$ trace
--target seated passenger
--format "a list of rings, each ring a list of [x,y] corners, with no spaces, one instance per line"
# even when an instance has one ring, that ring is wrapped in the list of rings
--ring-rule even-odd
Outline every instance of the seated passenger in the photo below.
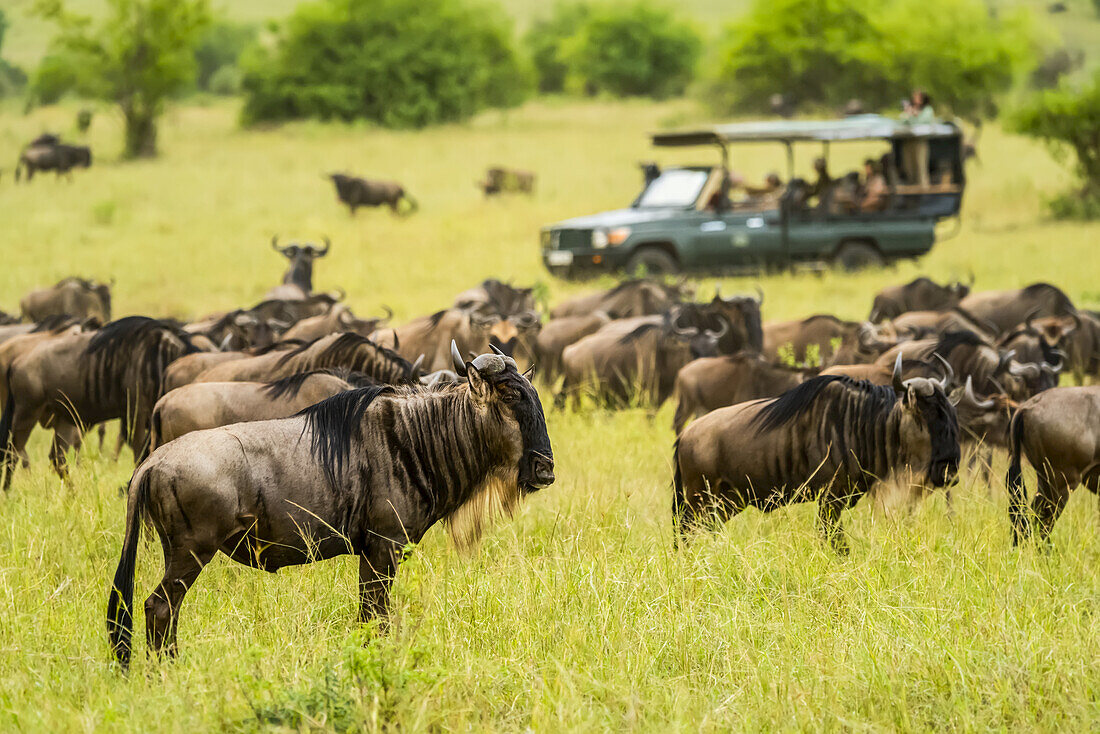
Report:
[[[830,192],[834,184],[834,182],[827,170],[827,162],[824,157],[817,157],[814,161],[813,165],[817,178],[810,189],[809,193],[812,198],[816,198],[819,207],[827,207]]]
[[[742,184],[742,188],[749,196],[748,204],[756,208],[777,208],[784,189],[779,175],[775,172],[769,172],[766,177],[764,185],[759,187]]]
[[[880,212],[885,210],[889,201],[890,190],[880,162],[868,158],[864,163],[865,177],[862,199],[860,203],[860,212]]]
[[[858,211],[862,195],[858,172],[851,171],[835,182],[831,189],[828,202],[828,211],[832,214],[851,214]]]

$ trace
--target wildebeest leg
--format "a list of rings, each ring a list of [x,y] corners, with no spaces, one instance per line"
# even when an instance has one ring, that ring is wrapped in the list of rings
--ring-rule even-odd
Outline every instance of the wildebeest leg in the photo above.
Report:
[[[1036,494],[1033,503],[1032,509],[1036,522],[1037,539],[1041,541],[1047,541],[1055,523],[1067,503],[1071,487],[1075,486],[1079,483],[1077,477],[1067,477],[1049,467],[1044,467],[1039,470],[1037,474],[1038,481]]]
[[[102,453],[106,439],[106,423],[100,423],[97,428],[98,440],[98,445],[101,453]]]
[[[61,479],[66,479],[68,474],[66,453],[71,448],[78,451],[82,441],[82,433],[80,427],[67,421],[58,421],[54,426],[54,436],[50,452],[51,463],[55,471]]]
[[[176,634],[180,607],[184,597],[197,578],[203,568],[216,554],[216,549],[195,548],[185,541],[177,548],[171,550],[166,540],[162,537],[165,559],[165,573],[161,582],[145,602],[147,644],[151,652],[166,654],[173,658],[176,653]]]
[[[818,517],[820,529],[824,538],[831,546],[838,555],[844,556],[849,553],[849,546],[841,520],[841,513],[848,505],[847,498],[823,494],[819,500]]]
[[[4,458],[5,477],[4,482],[4,489],[9,490],[17,461],[25,468],[29,465],[29,457],[26,451],[26,445],[30,435],[38,422],[38,413],[29,414],[20,410],[18,406],[14,410],[10,447]]]
[[[385,540],[376,540],[360,556],[359,587],[360,608],[359,617],[362,624],[378,617],[386,618],[389,589],[396,574],[398,563],[398,548],[395,544]]]

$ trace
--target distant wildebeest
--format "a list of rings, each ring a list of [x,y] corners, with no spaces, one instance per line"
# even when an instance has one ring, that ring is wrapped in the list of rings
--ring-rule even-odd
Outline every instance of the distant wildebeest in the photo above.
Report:
[[[286,246],[279,247],[277,234],[271,241],[272,248],[288,259],[288,268],[283,277],[282,284],[269,290],[265,296],[265,300],[302,300],[313,294],[313,264],[315,259],[326,256],[330,249],[331,243],[328,237],[323,237],[324,247],[318,247],[310,243],[305,244],[294,242]]]
[[[267,320],[260,319],[256,314],[249,311],[238,309],[206,321],[195,322],[184,325],[183,329],[192,335],[202,335],[208,338],[222,351],[238,351],[250,348],[264,348],[273,343],[281,332],[289,327],[291,323],[279,321],[275,319]]]
[[[61,280],[52,287],[35,290],[24,296],[20,303],[23,318],[29,321],[40,322],[52,316],[68,316],[80,319],[95,319],[104,324],[111,320],[111,285],[77,277],[69,277]]]
[[[957,307],[946,310],[909,311],[887,322],[898,336],[910,339],[917,339],[935,336],[951,331],[970,331],[991,339],[996,338],[997,330],[994,325],[979,320]]]
[[[480,311],[451,308],[418,318],[401,326],[376,331],[371,337],[376,342],[393,349],[409,359],[424,355],[424,369],[429,372],[447,368],[451,362],[449,347],[451,341],[456,341],[463,354],[488,352],[491,343],[503,349],[505,345],[501,340],[511,329],[498,314],[486,314]]]
[[[51,459],[56,471],[64,477],[66,449],[80,446],[83,429],[109,420],[120,419],[124,436],[139,462],[145,450],[151,411],[162,390],[164,369],[176,358],[196,351],[188,335],[172,323],[140,316],[131,316],[110,323],[97,331],[71,334],[48,340],[15,360],[8,371],[9,398],[0,420],[0,445],[4,450],[5,488],[10,486],[15,463],[19,457],[27,464],[25,445],[35,425],[40,423],[54,431]]]
[[[457,544],[466,546],[478,538],[489,515],[499,510],[509,512],[523,496],[554,483],[553,454],[538,393],[509,358],[487,353],[465,364],[455,349],[455,369],[466,381],[440,389],[371,387],[340,393],[290,418],[241,424],[192,433],[160,448],[135,472],[130,484],[124,541],[108,602],[107,625],[112,650],[123,667],[131,660],[133,578],[141,528],[148,523],[160,537],[166,566],[163,579],[145,603],[147,641],[151,651],[175,654],[177,622],[182,601],[202,570],[219,551],[241,564],[269,571],[347,554],[360,556],[359,617],[363,622],[386,613],[389,592],[403,548],[418,542],[435,523],[446,521]]]
[[[346,390],[370,385],[375,383],[344,371],[319,370],[297,374],[271,382],[201,382],[189,384],[168,392],[156,402],[151,418],[151,450],[191,432],[245,422],[289,417],[310,406]]]
[[[574,316],[585,316],[597,311],[603,311],[613,319],[618,319],[661,314],[675,304],[691,298],[693,294],[686,284],[680,283],[670,285],[647,279],[626,280],[610,290],[586,294],[572,298],[558,305],[551,310],[551,318],[560,318]]]
[[[216,364],[197,376],[196,382],[252,381],[257,382],[274,381],[294,374],[322,369],[342,369],[360,373],[382,384],[417,384],[420,377],[422,357],[413,362],[405,359],[395,351],[358,334],[344,333],[329,335],[301,345],[290,351],[277,351]]]
[[[1048,390],[1022,403],[1012,420],[1009,439],[1011,459],[1006,481],[1010,498],[1009,513],[1014,532],[1014,542],[1018,543],[1028,538],[1034,521],[1040,540],[1047,539],[1072,490],[1082,483],[1094,493],[1100,494],[1100,386],[1057,388]],[[1038,485],[1030,513],[1027,508],[1021,465],[1024,456],[1036,470]]]
[[[691,424],[675,443],[674,459],[673,519],[681,535],[710,521],[723,522],[750,506],[766,512],[791,503],[817,500],[822,533],[838,553],[847,553],[848,545],[841,526],[841,511],[852,506],[879,481],[907,471],[913,474],[909,481],[940,488],[952,482],[956,474],[960,455],[956,414],[939,381],[921,378],[901,380],[900,359],[892,387],[881,387],[840,377],[814,377],[775,399],[743,403],[711,412]]]
[[[612,320],[604,311],[596,311],[587,315],[571,316],[552,319],[542,326],[536,340],[535,360],[538,365],[538,373],[548,382],[552,382],[561,374],[562,364],[562,354],[565,348],[584,337],[597,331]]]
[[[270,299],[262,301],[246,311],[259,319],[271,324],[279,322],[279,329],[284,330],[304,319],[325,314],[344,298],[343,290],[331,293],[314,293],[303,299]]]
[[[530,171],[503,168],[498,166],[487,169],[484,181],[477,182],[478,187],[482,189],[485,197],[502,193],[515,192],[533,194],[534,190],[536,177],[534,173]]]
[[[16,324],[20,322],[20,318],[19,317],[1,310],[0,311],[0,326]]]
[[[25,171],[27,182],[31,181],[37,171],[54,170],[58,176],[65,174],[71,177],[71,170],[76,167],[89,168],[92,162],[90,147],[64,144],[54,135],[42,135],[21,152],[15,170],[15,180],[20,182],[21,176]]]
[[[940,285],[926,277],[920,277],[908,283],[883,289],[875,296],[869,318],[872,323],[893,319],[911,311],[944,311],[958,306],[961,300],[968,296],[971,285],[958,282],[946,285]]]
[[[537,311],[537,305],[535,301],[532,288],[519,288],[496,279],[487,279],[477,286],[461,293],[455,299],[453,307],[468,310],[475,310],[487,314],[495,314],[505,318],[512,315],[527,312]]]
[[[795,364],[806,364],[808,359],[807,351],[816,352],[819,364],[830,364],[836,352],[846,340],[856,336],[862,325],[858,322],[843,321],[829,314],[818,314],[804,319],[780,322],[774,321],[763,324],[763,355],[772,361],[780,360],[780,352],[788,352]]]
[[[998,291],[984,291],[972,293],[961,300],[958,305],[974,317],[995,326],[1000,333],[1006,333],[1030,317],[1068,316],[1076,310],[1068,296],[1055,286],[1045,283],[1035,283],[1022,289]]]
[[[1018,358],[1035,361],[1040,354],[1047,362],[1054,364],[1057,359],[1066,359],[1065,369],[1072,374],[1077,384],[1082,384],[1086,376],[1097,376],[1100,372],[1100,319],[1087,312],[1081,311],[1065,316],[1054,316],[1039,318],[1029,315],[1025,322],[1002,336],[998,343],[1002,348],[1016,350]]]
[[[716,329],[723,330],[717,345],[718,352],[722,354],[733,354],[743,350],[760,351],[764,348],[761,311],[763,300],[763,292],[758,290],[758,297],[743,295],[723,297],[718,287],[711,301],[699,304],[685,303],[680,306],[680,322],[712,331]],[[722,321],[729,325],[729,329],[723,329]],[[719,316],[719,321],[715,321],[708,316]]]
[[[309,341],[334,333],[350,332],[364,336],[368,336],[386,324],[393,315],[389,308],[387,316],[362,319],[355,316],[346,304],[336,304],[325,314],[306,318],[299,321],[282,334],[281,339]]]
[[[354,216],[358,207],[374,207],[388,205],[395,214],[406,215],[414,213],[418,208],[418,203],[398,182],[372,180],[336,173],[328,175],[336,186],[338,199],[348,207]],[[399,207],[400,201],[405,201],[407,205],[403,212]]]

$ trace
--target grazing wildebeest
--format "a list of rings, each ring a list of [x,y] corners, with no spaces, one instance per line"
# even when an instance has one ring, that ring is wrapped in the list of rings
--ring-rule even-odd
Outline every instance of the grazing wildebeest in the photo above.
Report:
[[[703,329],[722,328],[722,320],[731,327],[723,331],[718,342],[718,352],[724,354],[732,354],[744,350],[761,352],[764,346],[761,313],[763,293],[759,292],[759,297],[745,296],[733,296],[725,299],[716,286],[716,294],[710,302],[703,304],[686,303],[680,306],[679,323],[693,325]],[[717,322],[706,316],[719,316]],[[694,321],[696,313],[703,318]]]
[[[52,287],[40,289],[30,292],[21,301],[20,306],[24,320],[39,322],[53,316],[69,316],[81,319],[93,318],[104,324],[110,321],[111,311],[111,300],[110,285],[76,277],[69,277],[61,280]]]
[[[561,373],[562,353],[566,347],[597,331],[611,321],[610,316],[602,311],[596,311],[588,315],[572,316],[552,319],[542,326],[536,339],[535,360],[539,367],[539,372],[547,382],[553,382]]]
[[[323,238],[324,245],[322,249],[311,243],[305,244],[294,242],[286,246],[279,247],[277,234],[271,241],[272,248],[288,259],[288,268],[283,277],[281,285],[269,290],[265,296],[265,300],[303,300],[313,293],[313,263],[315,259],[326,256],[332,244],[327,236]]]
[[[420,378],[422,357],[414,363],[405,359],[396,352],[365,337],[352,333],[328,335],[312,342],[305,343],[290,351],[277,351],[216,364],[198,375],[194,382],[252,381],[257,382],[274,381],[294,374],[322,369],[344,369],[363,374],[379,383],[388,384],[416,384]]]
[[[692,295],[684,283],[670,285],[647,279],[636,279],[623,282],[610,290],[591,293],[572,298],[551,309],[551,318],[562,318],[572,316],[585,316],[597,311],[604,311],[613,319],[618,319],[661,314]]]
[[[504,335],[503,319],[497,314],[484,314],[479,311],[451,308],[418,318],[399,327],[379,330],[371,335],[372,340],[393,349],[408,359],[424,354],[424,369],[430,372],[447,368],[451,363],[449,345],[452,340],[457,342],[463,354],[487,352],[491,342],[498,342],[493,333]]]
[[[778,396],[817,374],[817,369],[802,369],[774,364],[756,352],[743,352],[735,354],[692,360],[678,371],[674,389],[678,402],[673,421],[674,432],[680,433],[689,420],[717,409],[745,401]]]
[[[8,392],[7,374],[9,368],[17,358],[29,352],[39,344],[58,337],[82,332],[97,328],[101,325],[93,320],[82,321],[68,316],[53,316],[35,325],[28,325],[32,329],[27,333],[15,336],[0,343],[0,410],[6,404]]]
[[[893,319],[909,311],[944,311],[959,305],[960,301],[969,295],[971,286],[960,282],[947,285],[940,285],[926,277],[919,277],[907,284],[894,286],[884,289],[875,296],[869,318],[872,323]]]
[[[414,213],[418,208],[418,202],[407,193],[402,185],[396,182],[364,179],[344,174],[328,174],[336,188],[338,199],[348,206],[353,216],[359,207],[373,207],[388,205],[395,214],[406,215]],[[403,199],[408,205],[403,212],[398,207]]]
[[[841,511],[854,505],[875,483],[906,470],[924,475],[910,480],[942,488],[955,478],[960,455],[956,414],[940,382],[923,378],[901,379],[899,361],[892,387],[883,387],[834,376],[814,377],[775,399],[748,402],[717,410],[694,421],[676,441],[674,455],[673,517],[681,536],[712,519],[721,523],[750,506],[767,512],[791,503],[816,500],[822,532],[838,553],[847,553],[848,546],[840,522]]]
[[[109,323],[97,331],[65,335],[43,342],[14,361],[8,372],[9,398],[0,420],[0,441],[4,451],[5,488],[9,487],[17,457],[27,463],[25,444],[37,423],[54,430],[51,458],[55,471],[65,476],[65,453],[68,448],[80,446],[83,429],[109,420],[120,419],[124,436],[139,462],[145,450],[151,411],[162,391],[164,371],[168,364],[179,357],[196,351],[188,335],[172,323],[140,316],[131,316]]]
[[[455,298],[454,307],[467,310],[476,310],[485,314],[495,314],[505,318],[517,314],[527,312],[537,312],[537,305],[534,298],[532,288],[518,288],[496,279],[487,279],[477,286],[461,293]]]
[[[325,314],[306,318],[299,321],[282,334],[281,340],[291,340],[310,341],[333,333],[350,332],[364,336],[368,336],[386,324],[392,316],[392,312],[387,308],[388,316],[363,319],[357,318],[345,304],[336,304]]]
[[[1006,333],[1029,317],[1068,316],[1076,311],[1069,297],[1055,286],[1045,283],[1035,283],[1022,289],[998,291],[984,291],[973,293],[962,299],[958,305],[971,315],[995,326],[999,333]]]
[[[89,147],[61,143],[57,137],[52,135],[42,135],[22,151],[15,168],[15,181],[20,181],[22,172],[25,172],[27,181],[31,181],[37,171],[54,170],[58,176],[65,174],[71,177],[71,170],[76,167],[89,168],[93,160]]]
[[[153,410],[151,422],[151,450],[188,433],[237,423],[288,417],[314,404],[343,391],[375,383],[344,371],[319,370],[297,374],[272,382],[201,382],[189,384],[168,392],[158,400]]]
[[[1006,482],[1010,498],[1009,515],[1014,531],[1014,544],[1029,537],[1033,520],[1037,526],[1038,537],[1044,541],[1048,537],[1072,490],[1082,483],[1094,493],[1100,494],[1100,386],[1082,386],[1050,389],[1033,397],[1020,405],[1011,423],[1009,441],[1011,460]],[[1024,455],[1036,470],[1038,486],[1029,514],[1020,464]]]
[[[534,173],[530,171],[506,168],[497,166],[488,169],[484,181],[477,182],[478,187],[482,189],[485,196],[495,195],[500,193],[515,192],[533,194],[534,190],[536,177]]]
[[[554,483],[552,450],[538,393],[508,357],[486,353],[465,364],[454,348],[455,369],[467,380],[438,390],[376,386],[341,393],[290,418],[242,424],[193,433],[158,449],[131,478],[124,541],[108,602],[108,633],[115,656],[124,667],[131,657],[133,579],[140,532],[147,520],[161,539],[165,564],[164,578],[145,603],[147,641],[151,651],[175,653],[176,627],[182,601],[203,568],[219,551],[247,566],[270,571],[347,554],[360,556],[359,615],[364,622],[386,612],[389,591],[403,547],[420,541],[430,527],[444,520],[457,544],[466,545],[478,539],[488,515],[498,510],[510,511],[523,496]]]
[[[815,347],[818,358],[818,364],[831,364],[837,351],[844,342],[856,336],[862,326],[859,322],[843,321],[834,316],[826,314],[818,314],[804,319],[778,322],[769,322],[763,325],[763,353],[769,360],[776,361],[780,359],[780,351],[788,351],[796,364],[807,364],[807,350]]]

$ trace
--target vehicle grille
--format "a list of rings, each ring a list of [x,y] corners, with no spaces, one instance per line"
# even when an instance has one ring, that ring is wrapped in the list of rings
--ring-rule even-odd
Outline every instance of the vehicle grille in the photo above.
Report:
[[[591,243],[592,229],[564,229],[554,231],[552,240],[554,249],[577,249],[588,248]]]

